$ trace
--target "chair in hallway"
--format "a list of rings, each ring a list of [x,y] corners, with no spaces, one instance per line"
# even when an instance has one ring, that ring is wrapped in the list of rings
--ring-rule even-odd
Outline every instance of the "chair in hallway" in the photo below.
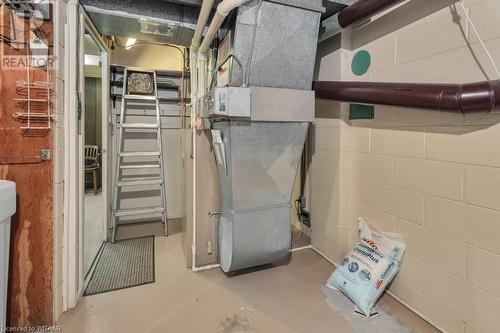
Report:
[[[85,172],[93,172],[93,184],[94,194],[97,195],[98,185],[98,176],[97,178],[99,167],[99,163],[98,159],[99,151],[99,147],[95,145],[85,145],[84,149],[85,163]]]

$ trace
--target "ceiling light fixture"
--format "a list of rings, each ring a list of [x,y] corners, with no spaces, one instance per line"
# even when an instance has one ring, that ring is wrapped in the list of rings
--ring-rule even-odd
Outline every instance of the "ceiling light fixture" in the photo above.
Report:
[[[134,38],[128,38],[127,42],[126,43],[126,49],[130,49],[134,44],[135,46],[135,44],[137,40]]]

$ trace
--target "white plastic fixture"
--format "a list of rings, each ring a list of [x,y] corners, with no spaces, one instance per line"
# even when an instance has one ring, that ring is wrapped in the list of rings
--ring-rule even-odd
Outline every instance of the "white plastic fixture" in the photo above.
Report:
[[[11,216],[15,214],[16,210],[16,187],[15,183],[10,181],[0,180],[0,312],[0,327],[5,327],[6,323],[6,314],[7,292],[8,277],[9,257],[10,235],[10,222]]]
[[[135,45],[137,40],[134,38],[128,38],[127,42],[126,43],[126,48],[127,50],[131,48],[131,47]]]

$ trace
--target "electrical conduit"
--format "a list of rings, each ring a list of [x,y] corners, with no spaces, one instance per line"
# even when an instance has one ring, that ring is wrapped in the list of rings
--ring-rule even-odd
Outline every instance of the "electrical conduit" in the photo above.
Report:
[[[192,242],[191,248],[192,256],[191,266],[193,271],[197,271],[196,262],[196,221],[197,217],[196,210],[196,172],[197,174],[196,165],[196,137],[195,122],[197,110],[198,85],[197,64],[197,52],[201,39],[201,38],[213,5],[213,0],[204,0],[201,7],[195,31],[190,48],[190,66],[191,74],[190,78],[191,92],[191,129],[192,131],[191,156],[187,158],[193,158],[193,170],[192,174],[193,180],[192,184],[193,198],[193,210],[192,215],[193,219]]]

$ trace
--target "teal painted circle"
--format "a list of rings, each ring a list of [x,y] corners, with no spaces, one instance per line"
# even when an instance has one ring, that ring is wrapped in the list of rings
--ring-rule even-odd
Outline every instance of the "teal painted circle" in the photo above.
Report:
[[[371,57],[368,51],[365,50],[357,52],[353,58],[351,66],[352,70],[352,71],[355,75],[360,76],[366,73],[368,70],[370,66],[371,62]]]

